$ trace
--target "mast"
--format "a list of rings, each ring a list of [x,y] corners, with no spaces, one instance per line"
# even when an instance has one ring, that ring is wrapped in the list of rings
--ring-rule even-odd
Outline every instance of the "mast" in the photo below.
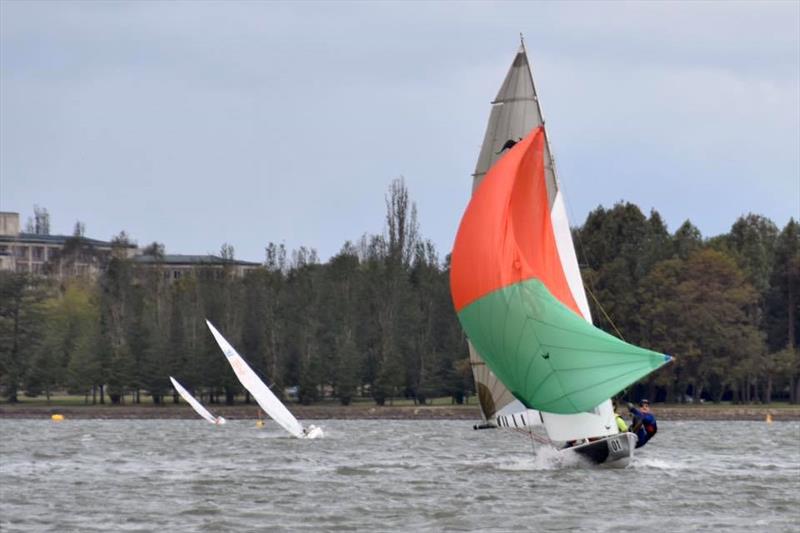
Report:
[[[526,61],[528,65],[528,71],[532,88],[533,88],[534,100],[543,129],[545,141],[545,171],[550,173],[553,183],[558,187],[560,186],[556,169],[555,161],[552,154],[551,146],[549,136],[535,85],[529,59],[528,61],[527,51],[525,46],[523,34],[520,32],[520,45]]]

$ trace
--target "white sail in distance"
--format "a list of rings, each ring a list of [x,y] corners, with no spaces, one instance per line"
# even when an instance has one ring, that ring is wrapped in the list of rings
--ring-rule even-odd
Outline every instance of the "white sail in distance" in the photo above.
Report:
[[[176,380],[172,376],[168,377],[171,381],[174,388],[180,395],[199,415],[210,423],[220,425],[226,422],[222,416],[216,417],[211,413],[188,391]]]
[[[231,345],[207,319],[207,325],[239,380],[254,398],[265,413],[292,435],[299,438],[313,438],[321,435],[321,429],[311,425],[307,431],[294,416],[266,385]]]
[[[477,189],[486,173],[507,150],[537,127],[544,125],[540,106],[525,48],[521,45],[498,93],[493,102],[485,136],[473,177],[473,192]],[[563,196],[556,173],[545,128],[544,163],[548,200],[558,253],[572,295],[584,319],[591,323],[591,316],[573,242]],[[606,400],[591,412],[567,415],[542,412],[541,418],[550,439],[558,441],[574,440],[611,435],[618,433],[610,400]],[[497,413],[509,414],[517,407],[519,412],[527,410],[520,402],[507,399],[511,394],[494,376],[482,360],[479,354],[470,343],[470,359],[477,388],[491,392],[492,401],[489,405],[495,404],[495,413],[487,414],[482,401],[482,414],[488,420]],[[536,420],[535,415],[527,419]]]

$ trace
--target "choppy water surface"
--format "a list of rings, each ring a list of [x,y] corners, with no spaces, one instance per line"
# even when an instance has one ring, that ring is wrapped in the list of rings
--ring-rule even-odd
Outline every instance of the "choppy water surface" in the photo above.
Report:
[[[208,531],[299,530],[616,531],[622,529],[669,531],[798,531],[800,520],[800,423],[662,422],[659,433],[627,470],[609,470],[559,463],[552,452],[533,453],[532,443],[525,437],[503,431],[473,431],[467,421],[322,421],[327,437],[313,441],[295,440],[274,426],[258,430],[253,421],[233,421],[219,428],[198,420],[69,420],[62,422],[0,419],[0,531]]]

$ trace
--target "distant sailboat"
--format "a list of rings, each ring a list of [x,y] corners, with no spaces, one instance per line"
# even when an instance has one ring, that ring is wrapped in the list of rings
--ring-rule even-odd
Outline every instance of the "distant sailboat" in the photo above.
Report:
[[[176,380],[170,376],[170,380],[174,388],[187,403],[203,418],[212,424],[221,425],[226,423],[226,420],[222,416],[216,417],[211,413],[190,393]]]
[[[451,289],[456,310],[469,340],[470,359],[484,421],[482,427],[536,428],[545,432],[549,442],[594,441],[574,448],[597,462],[629,462],[635,443],[634,434],[618,434],[610,397],[668,361],[670,357],[632,346],[591,326],[591,317],[577,261],[563,198],[555,171],[526,52],[521,45],[493,105],[473,181],[473,197],[462,219],[451,259]]]
[[[311,439],[324,436],[321,428],[313,425],[305,428],[280,401],[237,352],[207,319],[207,324],[210,330],[240,382],[256,400],[262,410],[282,427],[292,435],[298,438],[307,438]]]

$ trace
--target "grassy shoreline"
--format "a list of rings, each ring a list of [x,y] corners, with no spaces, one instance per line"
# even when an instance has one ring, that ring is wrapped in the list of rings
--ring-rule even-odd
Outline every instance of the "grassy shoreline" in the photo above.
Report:
[[[0,403],[0,419],[49,419],[52,414],[61,414],[67,419],[192,419],[197,417],[193,410],[185,404],[163,404],[85,405],[59,401],[51,403],[25,401],[16,404]],[[288,404],[289,409],[300,419],[312,420],[331,419],[401,419],[405,420],[424,419],[480,420],[480,413],[476,404],[463,405],[438,404],[421,406],[399,401],[394,405],[378,406],[371,402],[361,402],[346,406],[331,402],[312,405]],[[679,405],[653,404],[654,411],[659,420],[749,420],[764,421],[769,414],[773,421],[800,421],[800,405],[775,403],[767,405],[737,405],[725,404]],[[209,405],[210,410],[229,419],[256,419],[258,411],[256,404],[242,404],[231,405]]]

